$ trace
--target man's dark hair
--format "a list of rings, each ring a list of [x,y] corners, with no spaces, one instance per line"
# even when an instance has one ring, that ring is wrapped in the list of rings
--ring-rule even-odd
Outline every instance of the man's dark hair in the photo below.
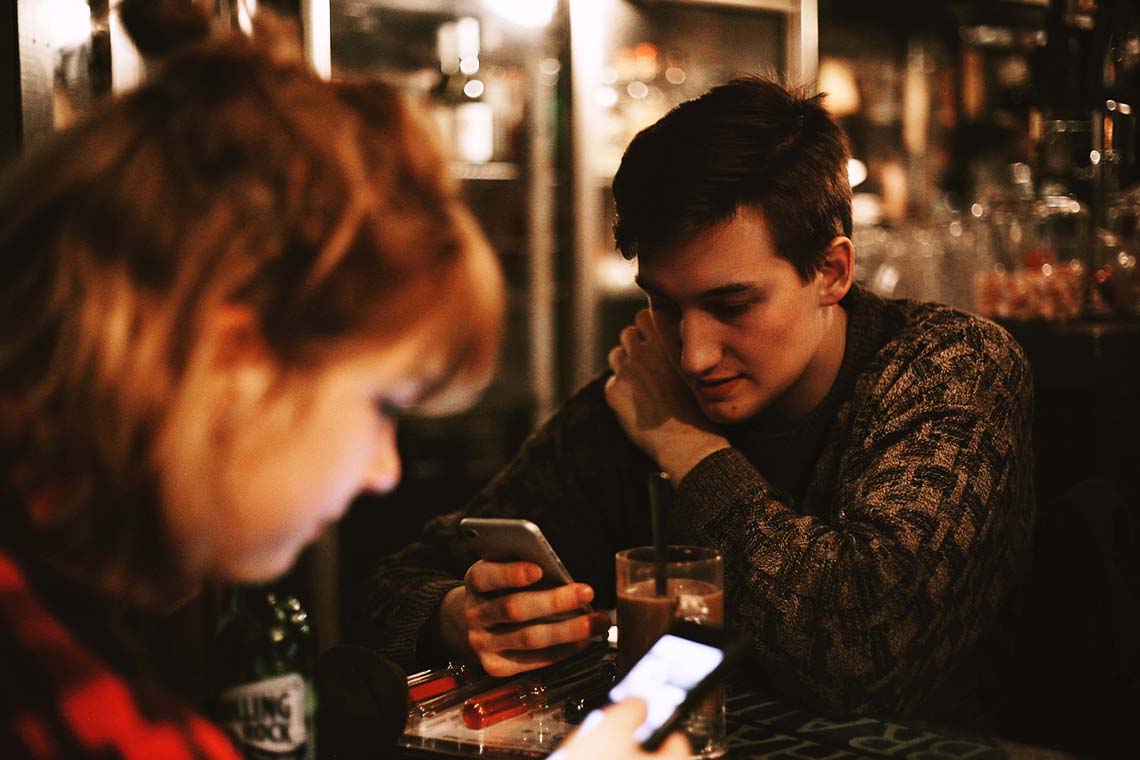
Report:
[[[827,243],[836,236],[851,235],[851,190],[847,173],[849,152],[843,131],[823,105],[824,94],[802,98],[774,82],[757,77],[745,77],[715,87],[693,100],[682,103],[636,136],[626,150],[613,184],[616,212],[614,234],[617,246],[629,260],[661,244],[674,245],[716,224],[729,220],[742,205],[756,205],[764,212],[778,254],[792,263],[805,282],[819,270]]]

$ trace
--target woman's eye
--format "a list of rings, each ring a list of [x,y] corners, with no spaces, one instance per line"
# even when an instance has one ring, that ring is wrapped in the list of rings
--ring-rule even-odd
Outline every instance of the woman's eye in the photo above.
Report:
[[[383,417],[394,422],[400,419],[403,413],[403,409],[394,402],[387,400],[381,400],[376,403],[377,412]]]

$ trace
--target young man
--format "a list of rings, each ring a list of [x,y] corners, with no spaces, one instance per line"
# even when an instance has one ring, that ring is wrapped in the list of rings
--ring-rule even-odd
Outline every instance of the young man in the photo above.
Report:
[[[638,281],[650,300],[609,355],[610,371],[581,390],[527,442],[515,460],[466,508],[464,515],[527,516],[541,526],[580,583],[551,591],[521,591],[536,577],[526,564],[473,562],[458,549],[456,513],[430,523],[420,543],[383,562],[376,576],[379,603],[370,611],[391,656],[422,660],[467,653],[494,674],[514,673],[562,658],[606,627],[605,617],[593,613],[550,624],[540,619],[593,601],[598,609],[614,605],[613,553],[650,540],[645,476],[660,468],[676,486],[669,540],[714,547],[724,553],[729,624],[748,635],[760,681],[828,711],[901,713],[978,726],[995,713],[1001,690],[994,676],[1005,655],[1002,638],[1032,526],[1031,377],[1021,350],[998,325],[939,305],[883,301],[854,284],[846,139],[818,97],[800,99],[772,82],[747,78],[725,84],[673,110],[630,143],[614,181],[617,245],[639,264]]]

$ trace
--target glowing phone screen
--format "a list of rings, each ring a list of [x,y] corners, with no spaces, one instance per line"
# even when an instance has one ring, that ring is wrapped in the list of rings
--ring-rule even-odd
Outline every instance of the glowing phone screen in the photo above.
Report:
[[[610,699],[616,703],[630,697],[638,697],[648,705],[648,716],[634,734],[635,741],[642,742],[667,720],[684,700],[689,691],[720,664],[725,653],[719,648],[677,636],[667,634],[659,639],[649,651],[610,692]]]

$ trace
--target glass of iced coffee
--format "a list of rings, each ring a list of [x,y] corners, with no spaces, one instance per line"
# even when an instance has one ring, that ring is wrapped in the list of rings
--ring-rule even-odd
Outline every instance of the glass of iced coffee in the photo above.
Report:
[[[618,651],[617,664],[624,674],[639,660],[675,620],[685,620],[703,625],[724,626],[723,559],[716,551],[702,547],[673,545],[666,548],[665,562],[657,562],[654,547],[638,547],[616,552]],[[724,690],[718,688],[685,724],[684,728],[696,757],[717,757],[725,753]]]

